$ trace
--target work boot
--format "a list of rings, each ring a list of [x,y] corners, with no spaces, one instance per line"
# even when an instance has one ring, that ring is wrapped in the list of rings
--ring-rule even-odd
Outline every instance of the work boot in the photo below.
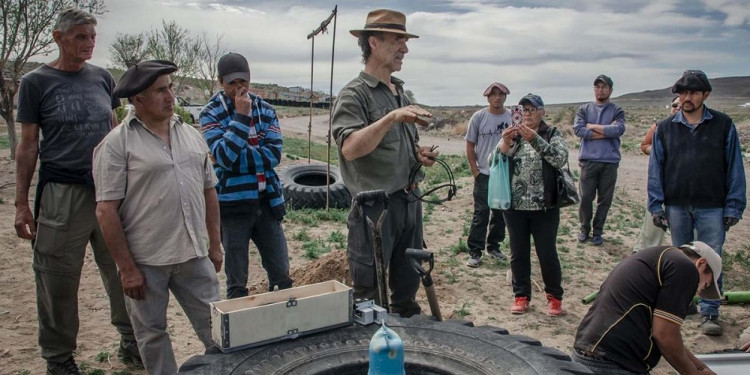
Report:
[[[480,266],[481,262],[481,255],[471,255],[467,262],[467,266],[474,268],[476,268]]]
[[[550,294],[546,295],[548,302],[548,308],[547,315],[552,316],[559,316],[563,314],[562,306],[562,302],[561,300],[554,297]]]
[[[126,364],[129,364],[136,367],[143,368],[143,363],[135,340],[128,340],[121,338],[120,342],[120,346],[118,350],[118,357],[120,361]]]
[[[529,306],[529,298],[524,296],[515,297],[515,298],[514,302],[511,308],[511,313],[516,315],[520,314],[524,314],[526,313]]]
[[[507,259],[506,255],[502,253],[499,249],[493,249],[488,251],[489,254],[498,260],[503,261],[507,261]]]
[[[73,357],[71,355],[67,360],[63,362],[47,361],[47,369],[46,374],[49,375],[82,375],[82,374]]]
[[[595,234],[592,238],[592,242],[595,246],[599,246],[603,244],[603,237],[600,235]]]
[[[588,233],[580,232],[577,237],[577,240],[580,242],[585,242],[587,241],[589,237]]]
[[[718,316],[714,315],[703,315],[701,318],[701,329],[703,334],[710,336],[721,336],[723,333],[723,328],[720,324],[718,320]]]

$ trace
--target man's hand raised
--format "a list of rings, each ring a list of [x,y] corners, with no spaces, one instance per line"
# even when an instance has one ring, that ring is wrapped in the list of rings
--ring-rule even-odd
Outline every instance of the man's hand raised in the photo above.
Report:
[[[418,125],[427,126],[429,123],[423,118],[432,118],[432,114],[427,111],[416,105],[410,105],[410,106],[399,108],[392,111],[388,114],[393,116],[394,122],[413,123],[417,123]]]
[[[237,89],[236,94],[234,101],[236,112],[248,116],[250,116],[252,105],[252,101],[248,95],[247,96],[248,91],[246,88],[242,87]]]

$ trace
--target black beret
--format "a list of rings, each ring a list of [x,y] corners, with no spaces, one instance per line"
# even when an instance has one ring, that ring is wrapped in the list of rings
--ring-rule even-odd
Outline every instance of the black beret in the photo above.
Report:
[[[686,91],[690,91],[709,92],[713,90],[706,75],[703,71],[697,70],[686,70],[680,78],[675,83],[672,88],[672,93],[680,93]]]
[[[137,63],[126,71],[120,79],[113,92],[114,96],[120,98],[127,98],[135,95],[143,91],[156,81],[159,76],[172,73],[178,70],[177,66],[172,62],[164,60],[150,60]]]

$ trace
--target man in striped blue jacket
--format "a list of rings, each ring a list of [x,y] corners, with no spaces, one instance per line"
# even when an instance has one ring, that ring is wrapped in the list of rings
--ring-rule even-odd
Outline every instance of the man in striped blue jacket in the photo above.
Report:
[[[220,205],[222,242],[225,252],[225,271],[227,278],[227,299],[247,296],[248,262],[249,241],[253,241],[260,254],[263,266],[267,273],[269,290],[290,288],[293,284],[290,278],[287,245],[281,222],[285,214],[284,200],[280,181],[273,168],[279,164],[282,153],[282,136],[275,109],[259,97],[249,92],[250,72],[247,60],[238,53],[227,53],[218,62],[218,81],[223,90],[215,94],[200,114],[201,128],[215,163],[214,169],[219,181],[216,187]]]

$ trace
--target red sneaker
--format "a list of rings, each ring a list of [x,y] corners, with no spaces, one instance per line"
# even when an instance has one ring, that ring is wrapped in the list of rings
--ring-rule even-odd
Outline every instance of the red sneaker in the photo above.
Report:
[[[546,295],[548,302],[548,308],[547,315],[554,316],[559,316],[563,314],[562,306],[562,302],[561,300],[554,297],[550,294]]]
[[[519,296],[521,297],[516,297],[513,304],[511,308],[511,313],[514,314],[522,314],[526,313],[529,305],[529,298],[524,296]]]

